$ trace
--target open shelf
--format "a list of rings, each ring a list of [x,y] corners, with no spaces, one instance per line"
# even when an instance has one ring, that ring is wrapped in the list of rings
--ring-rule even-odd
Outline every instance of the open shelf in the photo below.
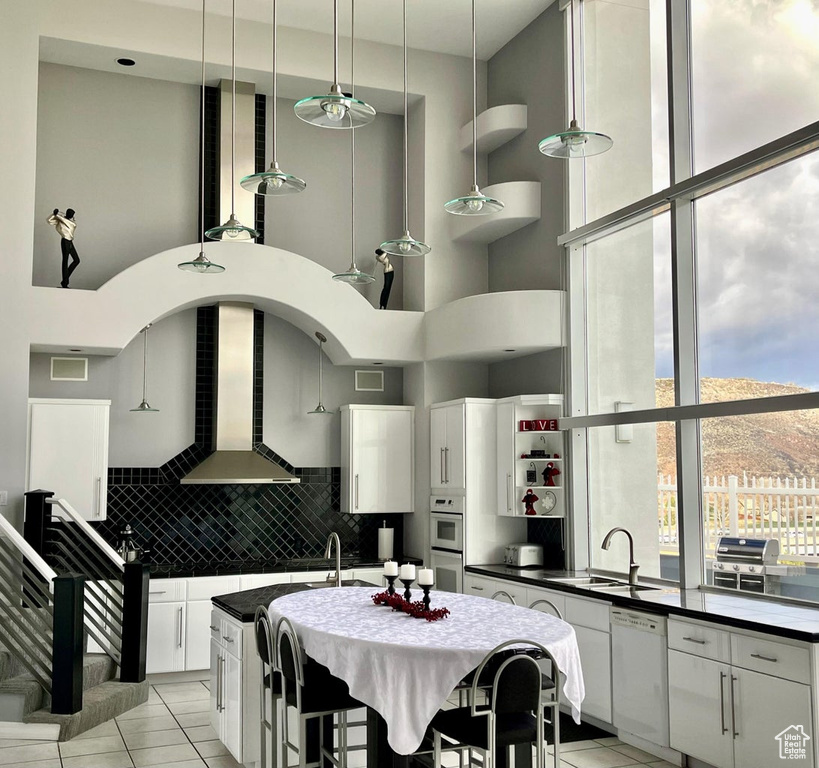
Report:
[[[454,241],[491,243],[536,221],[541,218],[541,182],[523,181],[515,181],[491,185],[481,188],[484,195],[498,199],[503,202],[505,207],[499,212],[491,215],[463,216],[450,216],[450,230]]]
[[[527,105],[509,104],[490,108],[480,113],[477,119],[477,141],[478,153],[487,155],[527,129]],[[464,152],[472,150],[472,120],[460,130],[460,149]]]
[[[517,461],[520,462],[562,462],[564,458],[556,458],[540,457],[535,458],[518,458]]]

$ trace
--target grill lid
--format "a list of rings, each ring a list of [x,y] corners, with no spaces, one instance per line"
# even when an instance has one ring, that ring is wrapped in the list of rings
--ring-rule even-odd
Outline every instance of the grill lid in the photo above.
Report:
[[[779,554],[780,548],[778,539],[754,539],[739,537],[722,537],[717,541],[716,556],[718,562],[734,562],[757,563],[767,565],[776,564]]]

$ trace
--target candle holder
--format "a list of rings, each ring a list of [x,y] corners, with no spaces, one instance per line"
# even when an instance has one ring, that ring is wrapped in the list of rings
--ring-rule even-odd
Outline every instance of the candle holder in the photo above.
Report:
[[[423,601],[425,610],[429,610],[430,606],[430,597],[431,585],[421,585],[424,593]]]
[[[405,586],[405,590],[403,596],[407,602],[411,602],[411,594],[410,587],[414,581],[413,579],[407,580],[401,578],[400,581]]]
[[[385,576],[388,582],[388,587],[387,591],[389,595],[395,595],[395,590],[394,583],[397,577],[398,576]]]

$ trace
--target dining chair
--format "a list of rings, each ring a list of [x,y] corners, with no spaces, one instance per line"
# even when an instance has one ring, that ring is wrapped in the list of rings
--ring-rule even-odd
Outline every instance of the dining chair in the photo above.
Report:
[[[455,747],[469,752],[471,765],[471,749],[481,750],[483,768],[496,768],[500,751],[517,745],[536,744],[536,768],[545,768],[543,701],[541,693],[541,670],[534,658],[526,652],[507,655],[509,650],[524,646],[535,649],[552,661],[556,687],[559,681],[560,673],[549,651],[541,644],[535,641],[521,639],[504,642],[487,654],[473,675],[470,705],[455,709],[438,711],[431,724],[433,735],[433,768],[441,768],[442,736],[455,743]],[[502,659],[495,673],[485,704],[478,704],[478,687],[487,666],[497,663],[499,653]],[[555,768],[559,768],[559,759],[555,755]]]
[[[559,688],[552,671],[556,669],[553,659],[540,657],[537,660],[542,672],[542,698],[544,710],[550,710],[550,723],[553,729],[553,744],[555,765],[559,765],[560,731]],[[555,603],[542,597],[530,603],[529,608],[554,615],[564,621],[562,613]]]
[[[296,631],[287,617],[281,617],[276,624],[274,635],[277,639],[276,664],[282,675],[283,701],[282,730],[283,760],[281,768],[290,768],[288,750],[295,752],[298,758],[297,768],[318,768],[324,764],[325,758],[338,768],[347,768],[347,712],[365,706],[350,696],[349,689],[344,681],[332,675],[328,669],[314,660],[304,658]],[[313,719],[319,719],[318,760],[307,762],[307,722]],[[330,744],[326,746],[323,717],[338,718],[337,737],[337,747],[334,751],[333,737]],[[290,739],[288,707],[294,708],[298,716],[299,736],[297,746]]]
[[[286,765],[286,760],[281,757],[278,736],[278,704],[282,694],[281,674],[276,669],[274,651],[276,644],[272,625],[266,608],[261,605],[256,608],[254,620],[254,630],[257,653],[261,663],[260,688],[260,733],[261,747],[260,768],[279,768],[280,764]],[[268,733],[270,745],[268,754]]]
[[[492,595],[491,599],[495,600],[499,600],[502,602],[508,602],[513,605],[517,605],[515,598],[508,592],[504,590],[498,590]]]

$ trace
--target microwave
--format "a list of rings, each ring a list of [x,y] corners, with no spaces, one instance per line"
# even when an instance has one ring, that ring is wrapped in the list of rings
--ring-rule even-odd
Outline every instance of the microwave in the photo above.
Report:
[[[430,547],[458,552],[462,552],[464,547],[464,530],[463,515],[459,513],[443,512],[430,512],[430,519],[431,523],[430,530]]]

